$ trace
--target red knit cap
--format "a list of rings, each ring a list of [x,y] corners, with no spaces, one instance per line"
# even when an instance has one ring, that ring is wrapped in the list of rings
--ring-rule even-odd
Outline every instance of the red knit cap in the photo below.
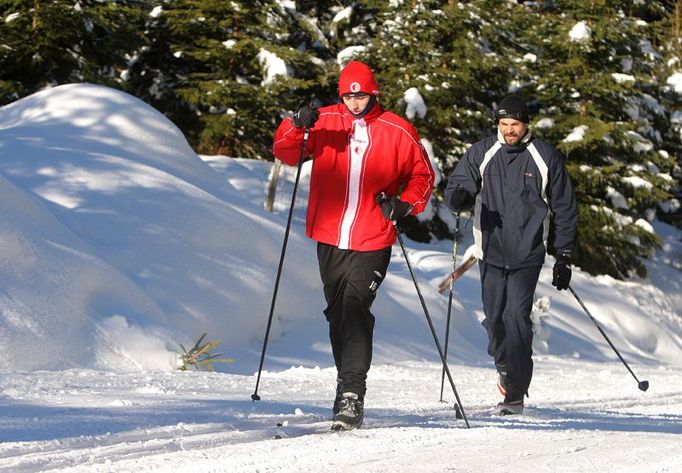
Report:
[[[362,92],[376,96],[378,96],[380,92],[372,72],[368,65],[358,61],[351,61],[341,72],[339,78],[339,97],[345,94]]]

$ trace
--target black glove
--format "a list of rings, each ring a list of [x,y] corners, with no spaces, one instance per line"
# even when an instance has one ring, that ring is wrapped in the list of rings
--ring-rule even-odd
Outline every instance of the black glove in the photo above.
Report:
[[[450,205],[453,210],[458,213],[471,207],[474,201],[474,197],[461,185],[457,185],[453,192],[451,196],[451,200]]]
[[[563,290],[568,289],[572,274],[570,266],[571,264],[571,256],[570,252],[564,252],[564,253],[557,255],[555,264],[553,268],[553,277],[552,284],[559,290]]]
[[[299,128],[311,128],[315,123],[319,117],[319,113],[317,103],[311,102],[310,104],[300,107],[293,115],[291,120],[294,127]]]
[[[412,205],[409,204],[400,200],[394,196],[388,196],[383,192],[376,197],[376,202],[378,203],[385,218],[389,220],[395,220],[406,216],[410,214],[412,210]]]

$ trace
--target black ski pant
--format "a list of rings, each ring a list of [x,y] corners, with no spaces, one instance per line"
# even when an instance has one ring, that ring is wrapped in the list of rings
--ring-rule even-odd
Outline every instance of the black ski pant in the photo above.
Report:
[[[362,252],[342,249],[319,242],[317,248],[319,266],[327,307],[324,312],[329,325],[329,333],[333,355],[343,392],[354,392],[363,400],[366,390],[366,378],[371,364],[374,321],[374,317],[370,310],[378,288],[385,276],[391,254],[391,247],[375,251]]]
[[[493,357],[498,371],[505,374],[513,389],[512,397],[520,397],[527,393],[531,381],[533,368],[532,353],[533,334],[531,316],[534,294],[541,268],[538,266],[509,270],[491,265],[481,261],[480,268],[483,306],[485,318],[482,324],[488,332],[488,354]]]

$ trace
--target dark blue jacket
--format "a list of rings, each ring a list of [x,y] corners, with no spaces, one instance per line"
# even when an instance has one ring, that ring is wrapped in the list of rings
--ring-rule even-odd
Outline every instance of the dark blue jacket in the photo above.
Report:
[[[474,235],[478,258],[498,267],[510,269],[542,265],[545,257],[551,212],[553,216],[555,236],[554,246],[557,253],[570,252],[574,242],[577,224],[577,208],[574,190],[565,166],[565,159],[554,147],[535,137],[528,131],[521,141],[513,146],[507,145],[499,132],[474,144],[465,154],[450,177],[445,192],[446,201],[449,205],[456,185],[462,185],[472,196],[476,196],[474,207]]]

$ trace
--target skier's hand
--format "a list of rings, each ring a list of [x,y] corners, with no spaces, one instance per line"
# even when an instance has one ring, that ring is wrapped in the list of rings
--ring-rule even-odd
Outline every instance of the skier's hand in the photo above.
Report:
[[[376,196],[376,203],[380,206],[382,213],[387,220],[394,220],[404,217],[410,214],[412,210],[412,205],[409,204],[400,200],[394,196],[388,196],[383,192]]]
[[[451,196],[450,206],[454,211],[458,213],[469,208],[473,205],[474,201],[474,197],[462,186],[458,185],[454,190]]]
[[[553,277],[552,284],[559,290],[563,290],[568,289],[572,274],[570,266],[571,262],[571,256],[569,251],[561,254],[557,255],[555,264],[553,270]]]
[[[299,128],[309,128],[313,127],[319,116],[319,111],[316,109],[319,108],[319,103],[314,101],[309,104],[303,106],[298,109],[294,114],[291,120],[294,127]]]

